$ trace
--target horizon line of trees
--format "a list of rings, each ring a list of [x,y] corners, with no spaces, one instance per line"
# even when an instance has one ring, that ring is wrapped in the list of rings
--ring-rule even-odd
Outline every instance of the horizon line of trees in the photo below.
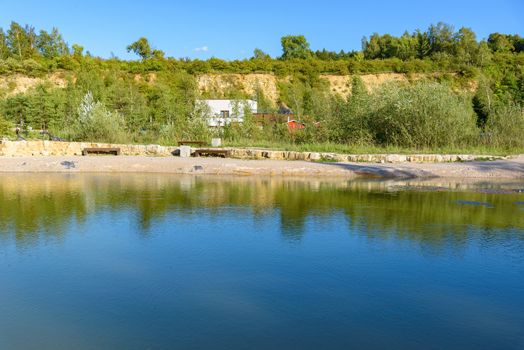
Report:
[[[381,35],[377,33],[372,34],[369,38],[363,37],[361,51],[352,50],[347,52],[343,50],[337,52],[324,49],[314,51],[310,49],[310,44],[303,35],[289,35],[281,38],[282,56],[274,58],[260,49],[255,47],[251,60],[271,60],[316,59],[326,61],[346,60],[353,59],[357,61],[396,58],[402,60],[423,59],[427,58],[440,59],[444,56],[456,57],[464,63],[472,65],[481,65],[486,60],[490,53],[496,52],[507,53],[519,53],[524,51],[524,38],[517,34],[509,34],[493,33],[485,40],[478,41],[476,35],[470,28],[462,27],[457,31],[449,24],[440,22],[435,25],[430,25],[426,31],[416,30],[412,33],[406,32],[399,37],[388,34]],[[42,30],[38,31],[31,25],[23,26],[13,21],[5,32],[0,26],[0,59],[12,58],[21,60],[41,57],[48,59],[66,56],[72,56],[79,57],[84,55],[84,50],[83,46],[76,44],[69,46],[57,28],[53,27],[51,31]],[[142,37],[126,47],[128,52],[133,52],[143,60],[154,59],[165,59],[164,51],[152,48],[148,38]],[[192,61],[188,58],[179,58],[183,61]],[[110,59],[119,59],[113,55]],[[88,50],[86,56],[91,56]],[[213,57],[208,60],[219,58]]]
[[[487,40],[478,41],[476,35],[470,28],[462,27],[456,32],[453,26],[441,22],[436,25],[432,25],[424,32],[417,30],[411,34],[406,31],[402,36],[396,37],[389,34],[380,35],[375,32],[369,39],[364,37],[362,41],[362,49],[365,59],[375,59],[398,58],[402,60],[432,58],[438,59],[445,55],[455,57],[461,62],[472,65],[481,65],[492,52],[510,53],[518,53],[524,51],[524,39],[518,35],[509,35],[497,33],[490,34]]]

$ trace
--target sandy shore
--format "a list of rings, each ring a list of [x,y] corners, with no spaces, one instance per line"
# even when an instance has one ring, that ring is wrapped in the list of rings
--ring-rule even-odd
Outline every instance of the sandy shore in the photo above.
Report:
[[[82,157],[78,156],[62,157],[47,156],[35,157],[0,157],[0,172],[24,172],[93,173],[97,172],[124,173],[159,173],[182,174],[235,175],[313,176],[341,176],[350,178],[359,177],[394,178],[474,178],[497,179],[524,179],[524,154],[507,160],[480,162],[450,163],[402,163],[386,164],[364,163],[319,163],[299,161],[259,160],[247,160],[212,158],[145,157],[137,156],[96,156]]]

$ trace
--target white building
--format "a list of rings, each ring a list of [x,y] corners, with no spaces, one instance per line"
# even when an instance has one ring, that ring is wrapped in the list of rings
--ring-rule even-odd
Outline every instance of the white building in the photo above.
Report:
[[[200,100],[196,102],[202,105],[200,107],[206,109],[205,114],[208,121],[208,126],[212,127],[216,127],[228,125],[233,122],[243,123],[245,113],[248,109],[252,113],[257,113],[257,102],[253,100]]]

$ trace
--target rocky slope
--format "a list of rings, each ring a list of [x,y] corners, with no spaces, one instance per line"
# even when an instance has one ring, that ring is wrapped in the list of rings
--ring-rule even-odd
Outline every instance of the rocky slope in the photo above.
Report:
[[[277,101],[279,97],[278,82],[289,82],[289,77],[278,77],[273,74],[265,73],[259,73],[257,74],[203,74],[196,77],[197,85],[199,92],[210,95],[216,95],[232,90],[239,91],[247,95],[253,95],[258,88],[262,89],[266,97],[273,101]],[[57,72],[41,77],[31,77],[19,74],[4,76],[0,76],[0,92],[2,91],[7,95],[13,95],[19,93],[24,93],[40,84],[47,84],[54,87],[63,88],[67,85],[68,75],[74,80],[74,76],[69,73],[63,72]],[[393,81],[400,82],[407,82],[421,79],[429,77],[434,79],[435,75],[421,74],[381,73],[377,74],[365,74],[360,76],[367,88],[371,90],[385,83]],[[350,93],[350,89],[352,76],[348,75],[344,76],[338,75],[321,75],[321,79],[324,79],[329,86],[331,91],[345,97]],[[146,81],[151,84],[155,84],[156,78],[156,74],[152,73],[145,77],[141,75],[135,75],[134,81]]]

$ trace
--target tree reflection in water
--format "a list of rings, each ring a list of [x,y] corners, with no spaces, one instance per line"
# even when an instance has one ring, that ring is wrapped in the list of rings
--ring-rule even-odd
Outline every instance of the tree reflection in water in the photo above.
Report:
[[[524,186],[518,183],[500,184],[459,184],[442,180],[406,183],[393,182],[304,179],[224,177],[180,177],[164,175],[86,175],[19,174],[0,176],[0,239],[15,239],[17,244],[30,245],[47,236],[60,238],[67,233],[72,222],[82,224],[91,215],[102,212],[114,213],[132,211],[136,214],[138,227],[145,236],[153,228],[155,221],[172,214],[188,216],[205,214],[219,216],[229,213],[251,213],[255,219],[267,215],[279,215],[281,234],[286,240],[302,240],[308,218],[328,218],[342,213],[346,218],[351,232],[356,226],[370,237],[385,239],[389,237],[412,239],[437,247],[452,242],[456,246],[465,241],[472,228],[487,240],[504,239],[503,235],[497,235],[498,230],[524,229],[524,194],[516,191]]]

